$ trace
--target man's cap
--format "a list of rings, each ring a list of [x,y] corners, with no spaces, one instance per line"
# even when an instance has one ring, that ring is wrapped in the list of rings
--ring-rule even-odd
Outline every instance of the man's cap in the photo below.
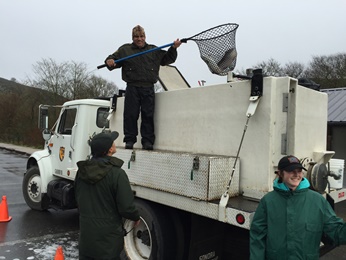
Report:
[[[145,33],[144,28],[139,25],[136,25],[132,30],[132,37],[136,36],[137,35],[144,34],[145,36]]]
[[[90,142],[91,151],[92,155],[98,157],[106,155],[111,147],[112,147],[113,143],[117,138],[119,135],[119,133],[115,131],[111,132],[107,132],[109,133],[103,132],[98,134],[93,137]]]
[[[297,157],[290,155],[288,156],[286,156],[280,159],[278,166],[278,170],[282,170],[290,172],[296,169],[303,169],[306,171],[307,171],[302,165]]]

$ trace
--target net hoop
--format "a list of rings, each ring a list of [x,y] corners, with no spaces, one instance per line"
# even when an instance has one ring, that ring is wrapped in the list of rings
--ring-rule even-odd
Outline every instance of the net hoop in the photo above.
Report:
[[[206,30],[199,33],[189,38],[189,40],[198,41],[202,41],[215,39],[219,37],[221,37],[230,33],[234,31],[236,31],[239,26],[238,24],[232,23],[227,23],[225,24],[219,25]],[[202,38],[203,35],[207,33],[209,34],[216,30],[219,30],[223,28],[226,28],[223,30],[227,30],[222,34],[220,34],[213,37],[210,37]]]

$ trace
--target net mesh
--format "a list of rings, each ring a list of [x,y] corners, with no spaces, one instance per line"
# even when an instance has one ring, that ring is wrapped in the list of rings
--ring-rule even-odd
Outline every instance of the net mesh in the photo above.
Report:
[[[238,24],[228,23],[209,29],[198,34],[194,36],[189,39],[195,41],[199,48],[201,58],[207,65],[210,71],[214,74],[221,75],[219,76],[227,75],[228,72],[233,70],[236,65],[237,55],[235,39],[236,31],[238,27]]]

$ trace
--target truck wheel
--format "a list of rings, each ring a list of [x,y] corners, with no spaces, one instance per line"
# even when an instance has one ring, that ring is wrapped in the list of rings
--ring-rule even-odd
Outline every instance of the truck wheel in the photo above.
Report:
[[[41,178],[40,173],[38,167],[34,166],[34,167],[29,168],[24,176],[22,186],[22,190],[24,198],[27,204],[31,209],[38,210],[42,211],[42,210],[46,209],[43,205],[42,201],[41,184]]]
[[[174,226],[169,216],[163,208],[151,203],[139,199],[135,199],[135,203],[139,211],[141,217],[141,221],[138,227],[134,228],[131,232],[133,225],[133,221],[125,220],[124,227],[127,231],[130,231],[124,238],[125,245],[124,246],[124,250],[127,257],[125,258],[122,254],[122,259],[140,260],[145,259],[172,259],[172,256],[177,255],[177,240],[176,233],[174,230]]]

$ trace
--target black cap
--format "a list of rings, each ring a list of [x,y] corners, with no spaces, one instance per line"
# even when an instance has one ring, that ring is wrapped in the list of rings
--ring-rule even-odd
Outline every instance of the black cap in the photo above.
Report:
[[[107,133],[104,132],[98,134],[93,137],[90,142],[91,152],[93,156],[98,157],[106,155],[111,147],[112,147],[113,143],[117,138],[119,135],[119,133],[115,131]]]
[[[278,170],[284,170],[289,172],[294,170],[297,169],[303,169],[306,171],[307,171],[302,165],[297,157],[290,155],[288,156],[286,156],[280,159],[278,166]]]

